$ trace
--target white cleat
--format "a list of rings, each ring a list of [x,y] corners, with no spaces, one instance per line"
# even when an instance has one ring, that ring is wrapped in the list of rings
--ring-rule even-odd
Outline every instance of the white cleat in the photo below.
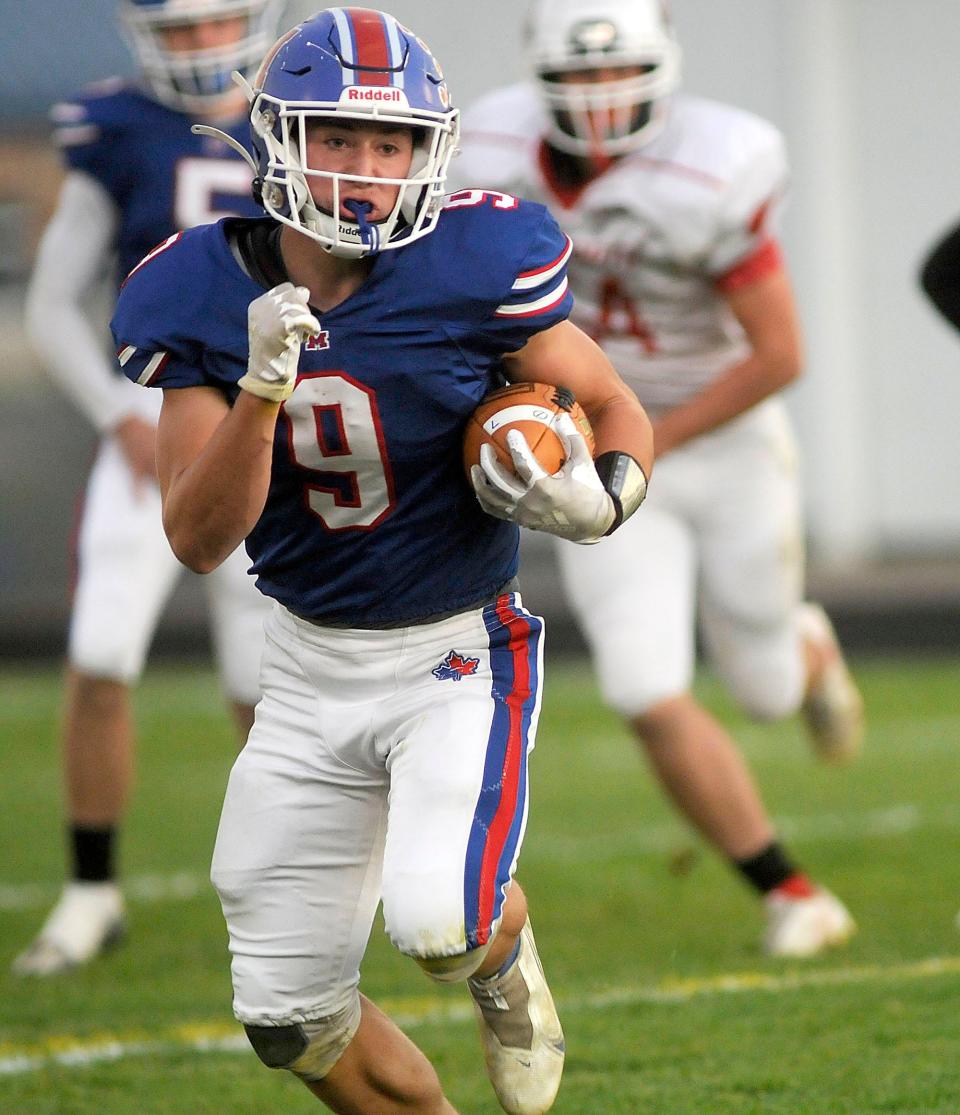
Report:
[[[780,887],[767,894],[764,899],[767,916],[767,924],[763,944],[764,950],[769,956],[802,958],[813,956],[826,949],[846,943],[856,930],[856,924],[844,905],[829,891],[815,887],[806,895],[791,894],[787,887]]]
[[[12,970],[15,975],[43,977],[60,974],[85,963],[121,940],[124,934],[124,905],[119,887],[114,883],[95,883],[71,882],[66,884],[60,898],[35,940],[13,961]]]
[[[839,765],[850,762],[858,756],[862,747],[865,723],[863,699],[845,661],[832,624],[822,607],[816,604],[806,603],[801,606],[799,622],[802,640],[816,648],[824,663],[821,675],[808,692],[800,708],[815,751],[822,760]]]
[[[479,1023],[488,1073],[501,1106],[510,1115],[542,1115],[552,1107],[560,1084],[564,1059],[564,1037],[554,1003],[545,979],[528,918],[520,937],[520,948],[516,961],[504,975],[468,980]]]

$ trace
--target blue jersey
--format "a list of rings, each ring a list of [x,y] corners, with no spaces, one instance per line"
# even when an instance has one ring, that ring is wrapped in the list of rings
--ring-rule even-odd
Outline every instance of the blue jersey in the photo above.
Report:
[[[478,191],[452,195],[433,233],[404,247],[379,254],[364,284],[340,305],[318,316],[322,330],[302,346],[297,383],[277,422],[270,487],[264,512],[246,542],[260,589],[302,617],[363,628],[406,623],[485,602],[517,572],[518,532],[514,525],[485,515],[467,481],[461,457],[464,424],[484,394],[502,383],[502,356],[521,348],[532,335],[566,318],[572,306],[565,274],[571,244],[544,207]],[[247,307],[264,289],[239,266],[228,242],[234,221],[174,236],[135,270],[122,290],[112,328],[124,370],[133,381],[165,388],[213,385],[233,400],[248,358]]]
[[[229,214],[254,216],[263,212],[251,198],[251,171],[245,162],[222,141],[191,134],[192,119],[153,100],[141,90],[116,78],[84,88],[76,98],[53,107],[54,135],[68,167],[91,175],[117,204],[119,221],[116,237],[119,277],[125,276],[146,253],[177,230],[215,221]],[[242,142],[247,141],[249,125],[244,116],[225,130]]]

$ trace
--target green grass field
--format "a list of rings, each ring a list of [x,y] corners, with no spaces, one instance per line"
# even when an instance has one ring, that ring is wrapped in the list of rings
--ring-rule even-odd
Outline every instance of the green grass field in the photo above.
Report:
[[[748,890],[674,819],[615,718],[601,708],[585,664],[551,663],[539,741],[532,765],[533,804],[520,872],[532,904],[541,953],[564,1019],[569,1052],[556,1115],[949,1114],[960,1112],[960,936],[953,921],[960,906],[960,661],[869,661],[858,667],[871,715],[867,749],[860,764],[843,772],[816,766],[796,724],[756,727],[737,718],[709,685],[703,695],[734,726],[789,844],[803,864],[846,899],[861,928],[843,951],[807,962],[772,962],[759,955],[760,908]],[[54,672],[0,672],[0,840],[5,851],[0,879],[0,1111],[7,1115],[253,1115],[322,1110],[296,1080],[260,1067],[232,1019],[225,931],[205,875],[233,741],[211,676],[195,669],[155,670],[137,693],[141,734],[138,791],[122,850],[130,907],[130,938],[122,948],[68,977],[29,983],[8,976],[9,961],[35,931],[60,886],[62,831],[56,753],[60,686]],[[464,990],[435,988],[389,947],[378,923],[364,966],[364,990],[397,1017],[433,1060],[461,1115],[496,1113]]]

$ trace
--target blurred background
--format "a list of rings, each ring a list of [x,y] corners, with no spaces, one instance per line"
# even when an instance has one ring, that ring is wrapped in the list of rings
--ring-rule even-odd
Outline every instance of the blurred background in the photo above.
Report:
[[[956,116],[960,4],[945,0],[674,0],[674,12],[685,55],[685,88],[749,108],[773,120],[785,132],[792,159],[793,188],[783,236],[804,319],[808,351],[807,377],[787,396],[802,442],[808,516],[811,593],[829,606],[850,649],[960,648],[960,339],[927,305],[917,286],[917,267],[933,240],[960,217],[960,128]],[[115,25],[115,0],[0,0],[0,282],[0,655],[15,658],[60,654],[64,646],[71,577],[71,532],[94,444],[93,434],[44,374],[23,338],[23,289],[37,240],[56,197],[61,171],[48,139],[47,109],[86,81],[134,69]],[[516,0],[439,5],[422,0],[393,0],[388,10],[425,36],[445,69],[454,98],[464,107],[488,88],[523,76],[520,11]],[[549,546],[528,538],[525,600],[548,615],[555,649],[580,646],[555,586]],[[203,646],[200,600],[194,578],[185,578],[165,617],[155,648],[160,653],[193,652]],[[288,6],[291,24],[319,6],[296,1]]]

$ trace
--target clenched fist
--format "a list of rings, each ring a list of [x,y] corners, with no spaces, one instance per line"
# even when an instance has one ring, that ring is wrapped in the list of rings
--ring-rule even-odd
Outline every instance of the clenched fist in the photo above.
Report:
[[[237,382],[241,388],[266,400],[281,403],[295,388],[301,345],[305,338],[320,331],[320,324],[310,310],[308,303],[310,291],[286,281],[250,302],[248,310],[249,355],[247,373]]]

